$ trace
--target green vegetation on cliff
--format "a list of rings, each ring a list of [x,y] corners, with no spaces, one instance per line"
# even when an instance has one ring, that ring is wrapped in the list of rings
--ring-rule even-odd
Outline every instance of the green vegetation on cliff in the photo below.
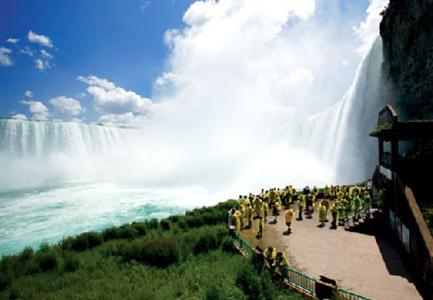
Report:
[[[42,245],[38,251],[27,248],[17,255],[3,257],[0,263],[0,299],[198,299],[296,299],[301,297],[271,281],[267,272],[258,273],[249,260],[238,254],[226,232],[227,211],[236,204],[236,201],[228,201],[209,208],[196,209],[181,216],[173,216],[160,221],[155,219],[107,229],[101,233],[89,232],[65,239],[54,246]]]

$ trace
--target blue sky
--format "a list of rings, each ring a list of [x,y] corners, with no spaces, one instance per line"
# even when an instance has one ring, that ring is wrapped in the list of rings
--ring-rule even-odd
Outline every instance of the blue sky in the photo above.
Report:
[[[9,117],[16,114],[24,114],[30,118],[29,107],[21,101],[40,101],[50,109],[49,119],[61,119],[68,120],[72,117],[80,118],[87,122],[97,121],[103,113],[112,113],[115,109],[96,109],[92,97],[85,89],[93,85],[86,76],[93,75],[101,79],[107,79],[125,92],[131,91],[136,94],[138,101],[143,101],[154,98],[154,81],[166,71],[171,49],[164,42],[164,35],[167,30],[175,28],[182,29],[185,25],[182,20],[183,15],[193,1],[186,0],[130,1],[113,0],[39,1],[9,0],[0,2],[0,47],[9,60],[0,64],[0,117]],[[365,18],[369,1],[323,1],[317,1],[314,22],[318,24],[334,23],[332,28],[340,28],[335,30],[335,41],[356,41],[352,29]],[[76,115],[54,112],[49,100],[60,96],[81,102],[81,111]],[[359,60],[354,54],[348,60],[350,69],[347,73],[353,73]],[[31,97],[24,96],[26,91],[32,91]],[[37,69],[35,60],[42,60]],[[346,86],[351,82],[349,78],[344,82]],[[84,76],[82,81],[76,79],[80,76]],[[15,43],[9,39],[19,39]]]

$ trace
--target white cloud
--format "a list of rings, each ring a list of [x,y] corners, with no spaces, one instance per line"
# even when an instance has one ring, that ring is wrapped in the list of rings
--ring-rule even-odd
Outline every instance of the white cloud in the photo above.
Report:
[[[32,119],[37,120],[47,120],[49,115],[49,111],[48,109],[42,102],[33,100],[24,100],[20,102],[29,106],[29,112],[32,113]]]
[[[35,68],[41,71],[43,71],[47,69],[51,69],[52,67],[52,66],[49,60],[46,60],[38,58],[39,59],[35,59],[34,62]]]
[[[142,97],[134,92],[126,90],[105,79],[99,78],[95,76],[88,76],[86,77],[80,76],[76,79],[87,84],[88,86],[86,90],[93,98],[95,108],[100,112],[106,114],[142,113],[146,113],[151,107],[152,103],[149,99]]]
[[[110,114],[104,115],[99,118],[99,122],[104,123],[127,124],[132,124],[141,123],[144,117],[140,116],[136,116],[131,112],[126,112],[128,113],[118,114]]]
[[[48,59],[52,59],[53,57],[50,53],[43,49],[41,49],[40,52],[41,56]]]
[[[53,46],[51,39],[47,36],[35,33],[31,31],[29,31],[27,37],[30,42],[39,44],[40,45],[45,47],[52,48]]]
[[[142,0],[140,3],[140,10],[144,11],[149,7],[150,3],[150,1],[148,0]]]
[[[83,110],[79,101],[75,100],[75,99],[64,96],[59,96],[49,100],[49,102],[53,107],[55,112],[58,113],[71,116],[76,116],[80,114]]]
[[[25,92],[25,96],[29,98],[32,98],[33,96],[33,92],[29,90],[28,90]]]
[[[78,118],[71,118],[70,122],[78,123],[82,123],[84,121],[82,119]]]
[[[361,45],[357,48],[357,52],[362,56],[366,54],[371,47],[374,41],[379,35],[379,25],[382,18],[380,14],[385,8],[388,4],[390,0],[371,0],[368,8],[367,9],[367,18],[358,25],[353,28],[355,33],[361,41]]]
[[[91,75],[86,77],[80,76],[78,76],[77,79],[78,80],[85,83],[90,86],[99,86],[107,90],[112,90],[116,87],[114,83],[107,81],[109,80],[99,78],[95,76]]]
[[[39,58],[37,58],[34,60],[35,66],[35,68],[41,71],[43,71],[47,69],[51,69],[53,66],[52,61],[54,57],[50,53],[43,49],[41,49],[39,53]]]
[[[13,38],[9,38],[5,41],[8,43],[14,44],[18,43],[19,39]]]
[[[155,84],[160,87],[162,87],[170,83],[175,81],[179,81],[181,79],[172,72],[165,72],[155,80]]]
[[[358,41],[351,28],[358,23],[337,10],[325,20],[322,13],[315,16],[315,1],[266,0],[222,0],[218,1],[197,1],[189,7],[183,18],[186,25],[182,28],[166,32],[165,41],[169,47],[170,54],[167,60],[167,68],[156,78],[154,86],[157,104],[146,120],[146,145],[162,151],[170,148],[170,155],[176,156],[175,163],[185,160],[185,175],[190,177],[196,175],[199,181],[203,176],[203,165],[207,166],[208,173],[236,177],[230,181],[248,184],[249,177],[257,173],[256,182],[264,185],[267,179],[257,161],[267,161],[263,164],[271,178],[268,182],[275,185],[277,173],[287,181],[287,169],[282,162],[297,172],[305,169],[300,162],[315,161],[301,143],[309,139],[310,128],[304,128],[300,120],[322,111],[339,101],[352,81],[359,58],[353,50]],[[343,68],[341,62],[346,58],[354,62]],[[297,147],[302,147],[302,155],[292,151]],[[143,151],[143,157],[148,157],[148,152]],[[309,123],[312,128],[317,124]]]
[[[28,118],[23,114],[16,114],[11,117],[13,119],[21,120],[25,120]]]
[[[13,61],[10,56],[10,55],[12,52],[12,50],[8,48],[2,47],[0,47],[0,65],[5,66],[11,66],[13,65]]]
[[[279,106],[282,111],[295,111],[300,116],[313,112],[321,111],[341,98],[351,81],[356,63],[342,71],[342,56],[360,60],[353,52],[353,45],[356,41],[356,37],[349,34],[352,24],[344,32],[337,20],[324,22],[320,17],[314,18],[316,5],[315,1],[272,0],[268,1],[255,0],[243,1],[198,1],[191,5],[185,13],[183,19],[186,25],[183,29],[166,31],[165,40],[171,51],[168,61],[168,67],[154,82],[156,94],[161,98],[179,106],[184,110],[199,106],[203,113],[219,112],[226,115],[241,108],[257,113],[264,107]],[[338,76],[344,77],[337,83],[333,78]],[[339,36],[338,43],[335,36]]]
[[[20,53],[21,53],[30,57],[33,57],[34,55],[34,53],[32,49],[27,46],[25,46],[24,49],[20,49]]]

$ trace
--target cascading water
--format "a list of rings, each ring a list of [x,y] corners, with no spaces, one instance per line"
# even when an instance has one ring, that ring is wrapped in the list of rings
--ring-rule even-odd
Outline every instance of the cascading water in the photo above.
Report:
[[[122,137],[126,134],[121,132],[118,128],[67,122],[55,122],[41,121],[37,122],[24,120],[4,119],[0,119],[0,158],[9,157],[40,156],[45,156],[54,153],[66,153],[74,156],[92,153],[99,154],[106,153],[117,147],[122,147]]]
[[[335,177],[332,183],[351,183],[358,182],[368,179],[371,175],[377,162],[376,141],[368,135],[376,126],[378,112],[385,104],[380,96],[382,55],[382,41],[378,37],[371,49],[359,66],[353,82],[345,94],[342,100],[327,110],[323,112],[307,118],[301,127],[300,144],[314,152],[319,157],[334,167]]]
[[[176,121],[169,115],[170,125],[153,120],[155,124],[144,129],[124,129],[75,123],[0,120],[0,254],[15,252],[27,245],[36,245],[43,241],[54,242],[64,236],[87,230],[97,230],[109,226],[144,218],[165,216],[192,207],[211,203],[264,187],[292,184],[298,187],[308,184],[317,184],[351,182],[366,179],[372,171],[376,158],[375,141],[367,135],[375,125],[378,111],[383,104],[379,101],[381,54],[381,41],[377,40],[370,52],[361,63],[353,82],[342,100],[323,112],[303,119],[292,118],[285,123],[271,115],[251,110],[246,120],[228,119],[225,125],[218,119],[216,128],[205,122],[198,130],[193,122],[190,128],[182,124],[186,117],[175,113]]]

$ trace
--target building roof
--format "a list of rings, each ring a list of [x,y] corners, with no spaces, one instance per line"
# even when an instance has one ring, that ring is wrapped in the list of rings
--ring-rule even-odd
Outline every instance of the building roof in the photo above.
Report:
[[[393,139],[398,140],[433,140],[433,120],[417,120],[405,122],[398,122],[398,116],[394,109],[389,105],[387,105],[379,112],[378,125],[374,131],[370,133],[370,136],[380,138],[386,141]]]

